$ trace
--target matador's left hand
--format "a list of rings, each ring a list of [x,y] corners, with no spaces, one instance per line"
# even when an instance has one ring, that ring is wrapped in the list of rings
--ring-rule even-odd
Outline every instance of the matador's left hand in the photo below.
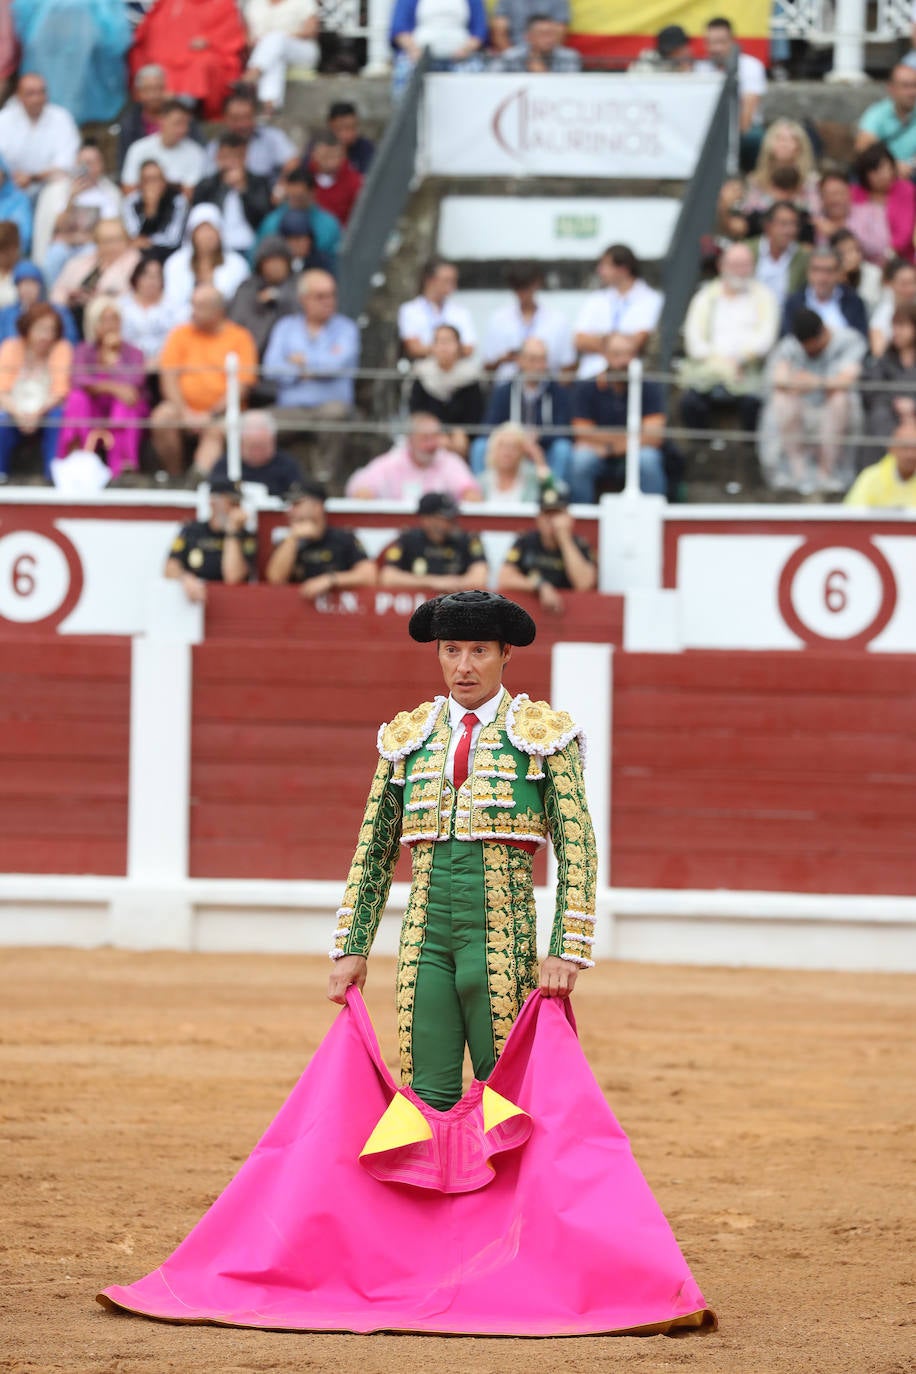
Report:
[[[570,961],[556,956],[549,956],[541,963],[539,989],[543,996],[564,998],[569,997],[574,988],[578,972],[577,966]]]
[[[327,997],[333,1002],[345,1005],[347,988],[353,984],[361,991],[365,984],[367,975],[367,960],[361,955],[350,955],[335,961],[329,976]]]

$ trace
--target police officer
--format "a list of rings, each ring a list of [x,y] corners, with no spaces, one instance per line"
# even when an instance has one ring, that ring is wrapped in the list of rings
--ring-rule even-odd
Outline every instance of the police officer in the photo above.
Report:
[[[598,582],[593,551],[584,539],[574,533],[574,522],[568,508],[569,502],[568,488],[562,483],[550,483],[542,488],[539,512],[534,529],[519,536],[509,550],[499,575],[498,587],[501,593],[535,592],[544,608],[554,613],[561,613],[564,606],[558,590],[593,590]]]
[[[257,549],[256,537],[245,530],[246,514],[241,504],[241,492],[238,484],[227,479],[214,479],[210,485],[210,510],[207,520],[190,522],[182,527],[172,544],[165,567],[165,577],[181,581],[189,600],[202,603],[206,601],[206,586],[208,582],[242,583],[251,580]]]
[[[309,480],[298,485],[287,494],[289,528],[285,538],[272,553],[266,569],[266,580],[272,584],[301,583],[301,596],[310,601],[333,590],[372,586],[377,581],[377,569],[361,542],[351,530],[328,524],[325,508],[326,490],[321,482]]]
[[[428,493],[420,498],[418,509],[418,526],[404,531],[385,551],[379,581],[383,586],[448,593],[486,587],[488,580],[488,569],[482,543],[478,536],[461,531],[457,526],[458,506],[448,493]]]

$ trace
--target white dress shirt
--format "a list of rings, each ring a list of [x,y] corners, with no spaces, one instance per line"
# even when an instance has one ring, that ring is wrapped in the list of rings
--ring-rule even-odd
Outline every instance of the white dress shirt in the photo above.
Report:
[[[143,306],[130,291],[117,298],[121,313],[121,327],[124,340],[142,351],[147,362],[157,359],[168,335],[179,321],[179,317],[169,302],[164,299],[148,306]]]
[[[318,12],[314,0],[244,0],[244,16],[251,40],[255,43],[269,33],[277,32],[291,36],[297,37],[304,24]]]
[[[766,68],[762,62],[751,54],[741,51],[738,56],[737,80],[739,97],[749,95],[764,96],[767,89]],[[722,74],[722,69],[710,61],[704,59],[696,62],[694,69],[698,74]],[[758,105],[753,121],[756,125],[762,123],[762,114]]]
[[[808,286],[805,293],[805,306],[820,316],[827,328],[833,332],[850,327],[840,307],[840,291],[837,286],[829,298],[825,301],[816,296],[812,288]]]
[[[510,304],[493,312],[487,323],[483,352],[485,362],[488,366],[509,352],[518,352],[528,338],[540,339],[547,348],[549,373],[556,373],[575,364],[576,356],[569,324],[564,315],[538,302],[534,316],[529,321],[524,318],[517,300],[513,300]],[[495,380],[499,382],[509,379],[518,373],[517,362],[504,362],[496,369]]]
[[[189,320],[191,312],[191,296],[196,285],[191,261],[193,249],[188,243],[170,255],[164,264],[164,299],[171,309],[177,324]],[[212,283],[222,295],[228,305],[241,283],[250,276],[250,269],[246,258],[235,250],[223,248],[223,262],[214,271]]]
[[[888,290],[871,313],[869,322],[870,328],[877,331],[888,339],[892,328],[892,320],[896,305],[892,293]]]
[[[636,279],[627,292],[621,293],[615,288],[603,288],[587,295],[575,324],[575,334],[600,334],[618,333],[630,335],[653,331],[658,323],[663,304],[663,296],[641,279]],[[608,365],[602,353],[588,353],[581,356],[577,374],[579,380],[598,376]]]
[[[459,744],[464,734],[462,719],[469,709],[459,703],[450,695],[448,699],[449,721],[452,733],[446,759],[445,777],[454,786],[454,759]],[[481,729],[495,720],[504,690],[501,685],[496,694],[474,710],[480,724],[473,728],[469,760],[469,776],[473,769],[473,759]]]
[[[224,243],[230,248],[241,253],[246,253],[255,242],[255,232],[246,217],[241,196],[238,191],[232,189],[226,194],[222,208],[224,229],[223,234]]]
[[[755,277],[770,289],[776,297],[780,307],[784,306],[789,290],[789,275],[791,264],[797,250],[796,244],[791,244],[777,260],[772,257],[767,239],[763,236],[760,241]]]
[[[12,96],[0,112],[0,154],[6,162],[10,173],[25,173],[31,176],[52,169],[71,172],[76,162],[80,139],[79,131],[70,113],[63,107],[48,103],[37,120],[31,120],[18,97]]]
[[[205,158],[204,150],[192,139],[188,137],[169,147],[164,146],[159,132],[137,140],[128,147],[121,174],[122,184],[128,186],[139,185],[141,165],[146,161],[156,162],[169,182],[185,186],[194,186],[204,176]]]
[[[296,146],[285,132],[276,125],[259,123],[248,141],[245,164],[247,170],[254,175],[264,176],[272,181],[279,174],[281,167],[298,153]],[[209,175],[217,171],[217,160],[218,140],[214,139],[207,146],[205,154],[205,174]]]
[[[425,348],[432,344],[435,329],[441,324],[448,324],[458,331],[462,345],[475,347],[476,337],[470,314],[466,308],[448,298],[440,308],[421,295],[401,305],[398,312],[398,331],[400,339],[417,338]]]

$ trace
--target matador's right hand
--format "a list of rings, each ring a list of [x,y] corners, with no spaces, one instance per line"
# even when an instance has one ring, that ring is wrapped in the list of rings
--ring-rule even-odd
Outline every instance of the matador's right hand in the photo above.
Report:
[[[367,960],[363,955],[348,955],[336,961],[329,976],[327,995],[330,1001],[345,1005],[347,988],[353,984],[361,991],[365,984],[367,975]]]

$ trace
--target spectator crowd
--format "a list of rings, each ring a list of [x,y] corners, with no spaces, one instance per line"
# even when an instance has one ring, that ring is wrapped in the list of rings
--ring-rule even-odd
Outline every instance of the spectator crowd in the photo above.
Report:
[[[642,491],[674,497],[684,468],[684,436],[709,431],[719,416],[755,439],[767,483],[802,493],[846,491],[867,463],[891,455],[890,437],[916,417],[916,68],[904,61],[891,72],[887,97],[863,113],[850,166],[824,160],[817,129],[783,118],[764,125],[765,69],[741,48],[728,19],[710,19],[699,60],[682,28],[670,24],[633,67],[685,74],[737,65],[742,173],[723,187],[702,281],[687,310],[676,399],[651,376],[652,350],[664,303],[629,244],[613,243],[595,264],[596,282],[572,320],[552,305],[539,267],[519,261],[505,274],[506,299],[479,331],[458,297],[457,265],[438,256],[424,264],[416,294],[397,310],[398,351],[409,369],[398,417],[403,437],[368,462],[347,441],[357,410],[361,331],[339,308],[339,253],[375,153],[353,103],[332,102],[323,123],[298,147],[274,119],[285,105],[288,71],[314,73],[322,59],[321,14],[314,0],[160,0],[132,5],[106,0],[87,8],[80,53],[55,43],[54,17],[64,0],[17,5],[19,72],[0,116],[0,480],[6,480],[17,444],[38,437],[46,474],[59,476],[72,452],[95,452],[109,477],[126,480],[144,466],[166,481],[225,480],[226,359],[235,354],[242,407],[260,419],[242,426],[243,469],[277,495],[304,480],[360,500],[536,501],[588,503],[624,481],[629,362],[646,357],[638,462]],[[422,52],[439,71],[577,72],[581,55],[564,41],[570,14],[565,0],[500,0],[489,14],[481,0],[394,0],[390,29],[394,92],[402,92]],[[120,118],[117,149],[80,131],[80,124]],[[576,587],[576,541],[564,536],[554,550]],[[277,452],[278,429],[294,437],[298,455]],[[504,577],[529,575],[522,548]],[[394,561],[381,572],[415,575]]]
[[[725,182],[720,193],[715,236],[704,244],[704,276],[686,312],[680,373],[680,420],[685,429],[708,430],[721,413],[727,425],[755,437],[762,473],[770,488],[807,494],[847,492],[856,504],[864,487],[856,477],[877,459],[890,456],[898,424],[914,416],[916,373],[912,371],[916,291],[916,56],[915,52],[892,68],[885,97],[867,107],[848,136],[848,161],[826,157],[817,126],[779,116],[749,144],[743,138],[753,132],[741,100],[742,151],[757,146],[746,172]],[[761,68],[755,76],[738,66],[739,92],[766,78]]]

